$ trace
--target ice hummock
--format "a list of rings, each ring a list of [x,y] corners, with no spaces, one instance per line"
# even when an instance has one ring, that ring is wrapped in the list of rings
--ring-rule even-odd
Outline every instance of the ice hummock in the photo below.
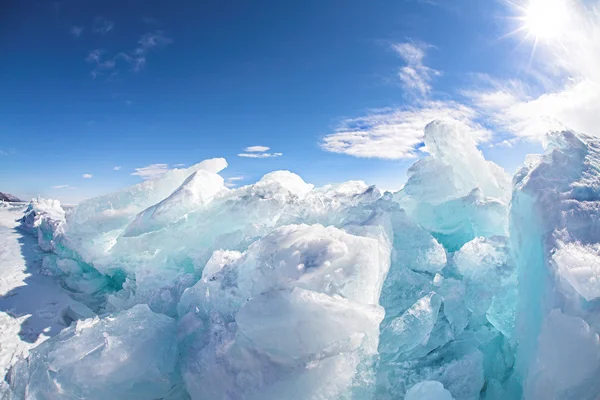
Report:
[[[318,225],[287,225],[276,229],[250,246],[246,252],[234,254],[215,253],[199,282],[184,292],[178,308],[182,331],[186,332],[183,345],[182,370],[188,392],[195,399],[215,399],[227,393],[233,398],[275,399],[282,398],[298,399],[339,398],[359,389],[366,390],[374,383],[369,368],[377,351],[379,324],[383,318],[383,310],[377,303],[389,261],[389,246],[373,237],[351,235],[337,228]]]
[[[58,200],[45,199],[39,198],[34,198],[28,205],[24,213],[23,217],[19,220],[21,228],[34,234],[38,239],[38,243],[41,249],[45,251],[50,251],[54,250],[52,241],[54,236],[59,230],[62,225],[65,221],[65,212]]]
[[[430,155],[416,162],[408,171],[408,180],[404,187],[395,197],[399,203],[415,221],[429,231],[449,250],[456,251],[464,244],[475,237],[482,236],[507,235],[508,207],[511,190],[510,178],[502,168],[492,162],[486,160],[471,136],[465,134],[465,127],[458,123],[435,121],[426,126],[424,139],[425,147]]]
[[[600,351],[598,335],[600,328],[597,297],[598,289],[598,262],[600,243],[600,142],[598,138],[566,131],[552,134],[545,154],[530,160],[516,175],[511,214],[511,240],[518,270],[519,282],[516,334],[519,346],[516,356],[516,371],[523,384],[523,397],[528,398],[561,398],[596,399],[600,393],[600,385],[597,378],[600,371]]]
[[[228,190],[218,173],[227,165],[224,159],[213,159],[84,203],[65,214],[58,204],[39,200],[31,205],[22,225],[35,233],[46,254],[43,268],[99,316],[74,316],[72,326],[34,349],[28,358],[13,365],[8,378],[15,398],[58,398],[67,391],[82,398],[197,399],[303,399],[412,400],[596,399],[599,395],[600,354],[598,298],[600,294],[600,140],[572,132],[554,133],[545,155],[529,158],[512,182],[501,168],[485,159],[466,129],[457,123],[434,122],[425,129],[425,144],[430,155],[411,166],[407,184],[398,194],[385,193],[358,181],[316,188],[289,171],[273,171],[254,184]]]
[[[140,399],[161,398],[167,395],[177,383],[177,372],[175,366],[177,358],[177,345],[176,341],[177,325],[173,319],[164,315],[154,313],[145,305],[138,305],[111,317],[87,319],[78,321],[55,337],[43,343],[31,351],[28,358],[17,363],[9,373],[8,380],[18,398],[56,398],[109,399]]]

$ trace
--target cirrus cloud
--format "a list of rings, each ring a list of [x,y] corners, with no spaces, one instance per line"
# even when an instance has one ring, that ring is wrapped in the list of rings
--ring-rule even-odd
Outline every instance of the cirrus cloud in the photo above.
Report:
[[[439,76],[441,72],[424,65],[423,61],[426,54],[426,50],[433,46],[424,43],[410,42],[405,42],[392,45],[392,49],[405,61],[406,65],[399,70],[399,77],[403,86],[408,91],[421,96],[427,96],[431,90],[431,82],[434,76]]]
[[[259,159],[268,158],[274,158],[279,157],[283,155],[283,153],[239,153],[238,155],[239,157],[250,158],[255,158]]]
[[[244,148],[244,152],[250,153],[253,152],[266,152],[271,149],[269,148],[271,147],[263,146],[251,146]]]
[[[128,65],[132,72],[140,72],[146,65],[148,54],[171,43],[172,39],[166,36],[164,32],[160,30],[155,30],[157,31],[144,33],[139,39],[136,47],[132,50],[109,54],[105,49],[96,49],[89,52],[86,58],[87,62],[93,64],[93,68],[91,73],[94,78],[107,74],[111,77],[117,74],[119,70]],[[126,105],[131,105],[131,101],[126,101]]]
[[[96,34],[105,35],[109,32],[113,30],[114,26],[114,23],[102,17],[96,17],[93,24],[92,28],[92,32]]]
[[[425,101],[414,107],[391,108],[382,110],[377,110],[362,117],[344,120],[335,132],[324,137],[320,144],[321,148],[330,152],[350,155],[355,157],[364,158],[398,159],[413,158],[417,156],[417,149],[422,143],[425,126],[433,120],[442,119],[459,121],[466,125],[478,142],[482,142],[489,138],[490,132],[475,121],[477,115],[476,111],[472,108],[456,102],[446,101]]]
[[[276,152],[270,153],[268,152],[271,148],[267,146],[263,146],[255,145],[256,146],[251,146],[244,148],[242,153],[236,154],[240,157],[247,158],[261,159],[281,157],[284,154],[280,152]]]
[[[162,175],[169,171],[171,169],[168,164],[156,163],[158,164],[153,164],[143,167],[135,168],[135,172],[131,173],[131,175],[138,176],[145,180],[152,179]]]
[[[76,38],[80,37],[84,30],[84,28],[79,26],[74,26],[69,30],[70,34]]]
[[[237,186],[237,182],[241,181],[245,179],[243,176],[232,176],[234,177],[230,177],[225,180],[225,186],[229,188],[233,188]]]

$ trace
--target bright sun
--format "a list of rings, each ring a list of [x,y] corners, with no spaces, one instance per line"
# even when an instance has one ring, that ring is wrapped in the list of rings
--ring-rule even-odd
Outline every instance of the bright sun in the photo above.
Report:
[[[557,38],[565,33],[571,10],[567,0],[529,0],[528,4],[522,8],[523,15],[519,18],[523,24],[522,29],[524,30],[537,41]]]

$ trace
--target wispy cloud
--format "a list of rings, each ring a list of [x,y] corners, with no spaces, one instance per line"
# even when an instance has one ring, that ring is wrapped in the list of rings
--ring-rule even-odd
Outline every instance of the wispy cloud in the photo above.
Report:
[[[113,169],[114,171],[118,171],[121,170],[121,166],[114,166]]]
[[[274,158],[279,157],[284,154],[279,152],[268,153],[271,147],[263,146],[254,145],[256,146],[251,146],[244,148],[242,153],[236,154],[240,157],[247,158],[261,159],[270,158]]]
[[[157,29],[157,31],[146,33],[142,35],[138,42],[139,46],[136,48],[135,53],[138,54],[144,54],[153,49],[159,47],[172,43],[172,39],[166,37],[163,31]]]
[[[94,176],[92,174],[86,173],[82,175],[82,178],[86,179],[90,179]]]
[[[94,68],[91,73],[94,78],[110,70],[112,76],[117,73],[117,67],[122,67],[123,65],[128,65],[132,72],[139,72],[146,65],[147,57],[149,53],[172,43],[172,39],[166,36],[163,31],[158,30],[143,34],[138,41],[137,47],[130,51],[123,51],[111,56],[103,49],[92,50],[88,55],[86,59],[87,62],[94,64]],[[126,105],[131,105],[131,101],[126,101]]]
[[[426,66],[423,62],[426,54],[426,50],[433,47],[424,43],[410,42],[406,42],[392,45],[393,50],[405,61],[406,65],[399,70],[399,77],[403,86],[406,90],[416,95],[425,96],[429,94],[431,90],[431,81],[434,76],[440,75],[439,71]]]
[[[172,166],[178,168],[182,167],[185,167],[186,165],[187,164],[180,163],[179,164],[175,164]]]
[[[467,126],[473,136],[479,141],[483,141],[490,136],[490,132],[474,121],[477,114],[475,110],[460,103],[448,101],[427,101],[420,104],[416,107],[394,108],[374,111],[362,117],[344,120],[335,132],[324,137],[320,144],[325,151],[349,155],[361,158],[401,159],[417,157],[417,149],[422,142],[425,126],[431,121],[436,119],[460,121]]]
[[[163,31],[158,30],[156,31],[142,35],[138,42],[138,46],[131,55],[133,58],[132,67],[135,72],[139,71],[146,63],[146,57],[149,52],[157,48],[160,48],[172,43],[172,40],[164,35]]]
[[[131,175],[138,176],[145,180],[151,179],[155,178],[164,174],[170,170],[169,164],[162,164],[153,164],[143,167],[135,168],[135,172],[131,173]]]
[[[105,59],[106,50],[102,49],[95,49],[90,52],[86,58],[86,61],[94,65],[94,67],[91,73],[94,78],[98,76],[114,69],[116,65],[115,59]]]
[[[92,26],[92,32],[96,34],[105,35],[114,29],[114,23],[102,17],[96,17]]]
[[[90,52],[86,58],[87,63],[88,62],[93,62],[97,63],[101,61],[102,55],[106,53],[104,49],[96,49],[91,51]]]
[[[487,146],[491,148],[496,147],[501,147],[510,148],[514,146],[518,141],[518,138],[513,138],[511,139],[507,139],[500,141],[496,143],[492,143]]]
[[[84,30],[84,28],[79,26],[75,26],[71,27],[70,32],[71,36],[72,35],[76,38],[80,37]]]
[[[225,186],[229,188],[232,188],[237,186],[239,184],[235,183],[246,179],[242,176],[233,176],[235,177],[230,177],[225,180]]]
[[[271,149],[269,148],[271,147],[261,146],[249,146],[244,149],[245,152],[265,152]]]
[[[75,187],[68,185],[64,184],[66,185],[60,185],[52,186],[53,189],[75,189]]]
[[[283,155],[283,153],[242,153],[238,154],[239,157],[250,158],[255,158],[259,159],[268,158],[274,158],[279,157]]]

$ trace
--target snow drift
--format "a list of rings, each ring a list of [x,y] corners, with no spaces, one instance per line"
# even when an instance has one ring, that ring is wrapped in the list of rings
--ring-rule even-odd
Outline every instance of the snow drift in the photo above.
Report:
[[[512,181],[500,167],[486,160],[459,124],[434,122],[425,129],[425,143],[430,155],[411,166],[407,184],[398,194],[383,193],[358,181],[315,188],[287,170],[266,174],[257,184],[228,190],[218,172],[227,166],[224,159],[209,160],[108,195],[86,201],[65,215],[58,203],[42,200],[32,202],[21,224],[34,232],[45,252],[43,270],[58,277],[66,289],[98,315],[92,319],[81,319],[31,351],[29,358],[18,361],[7,376],[15,399],[89,398],[94,399],[424,399],[439,400],[514,399],[596,399],[600,394],[600,310],[600,140],[571,132],[554,133],[544,156],[530,157]]]

